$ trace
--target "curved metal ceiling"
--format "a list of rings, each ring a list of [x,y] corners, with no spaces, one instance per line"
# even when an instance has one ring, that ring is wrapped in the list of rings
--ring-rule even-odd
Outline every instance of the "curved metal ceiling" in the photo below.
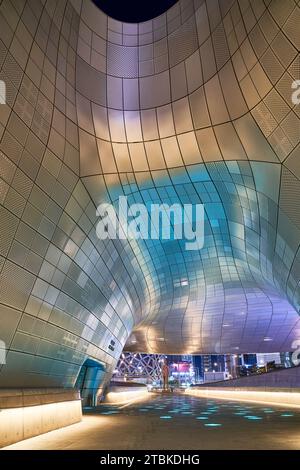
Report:
[[[0,310],[3,339],[9,350],[6,363],[0,370],[0,385],[73,385],[87,356],[105,363],[109,376],[124,346],[128,350],[163,353],[210,353],[288,351],[299,332],[300,224],[299,108],[291,100],[291,85],[299,76],[299,1],[240,2],[233,0],[182,0],[157,19],[138,24],[124,24],[108,17],[89,1],[70,0],[48,3],[37,2],[33,11],[30,1],[20,8],[4,1],[0,3],[1,78],[8,86],[7,106],[0,108],[1,207],[0,214],[4,229],[1,235],[0,268]],[[95,231],[97,205],[104,201],[116,202],[119,195],[127,195],[130,201],[200,202],[205,204],[205,245],[198,253],[185,251],[180,241],[154,241],[98,240]]]

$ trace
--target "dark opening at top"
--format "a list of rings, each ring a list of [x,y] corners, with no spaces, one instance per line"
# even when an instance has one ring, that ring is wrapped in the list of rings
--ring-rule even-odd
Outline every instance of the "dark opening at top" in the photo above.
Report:
[[[93,0],[94,3],[104,12],[109,16],[117,20],[124,22],[137,23],[146,21],[154,18],[160,15],[166,11],[179,0]]]

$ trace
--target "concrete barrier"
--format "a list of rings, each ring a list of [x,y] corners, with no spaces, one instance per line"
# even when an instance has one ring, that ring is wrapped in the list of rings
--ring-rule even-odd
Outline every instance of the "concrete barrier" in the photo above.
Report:
[[[141,384],[129,383],[116,383],[111,385],[107,394],[104,401],[105,403],[115,405],[125,404],[140,399],[147,398],[149,393],[146,385]]]
[[[299,389],[283,388],[279,388],[277,389],[272,387],[243,389],[236,387],[229,388],[229,387],[224,388],[218,387],[191,387],[185,391],[185,394],[192,396],[204,398],[208,398],[221,399],[233,401],[239,401],[263,404],[294,408],[300,408],[300,394]]]
[[[16,442],[79,422],[82,418],[82,410],[80,396],[79,392],[73,390],[51,389],[9,389],[0,391],[0,448]]]
[[[262,388],[266,387],[271,388],[280,388],[291,389],[295,388],[300,387],[300,366],[296,366],[298,367],[293,367],[271,371],[267,373],[252,375],[245,377],[241,377],[233,379],[222,381],[206,383],[202,385],[199,385],[199,387],[215,387],[213,388],[219,387],[224,388],[231,387],[244,388],[255,387]]]

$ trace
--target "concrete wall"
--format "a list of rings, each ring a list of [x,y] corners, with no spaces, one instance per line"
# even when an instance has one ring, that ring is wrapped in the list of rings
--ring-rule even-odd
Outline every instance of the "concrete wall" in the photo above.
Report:
[[[287,388],[263,387],[258,388],[252,387],[247,388],[231,387],[224,388],[218,387],[191,387],[184,392],[187,394],[196,397],[210,399],[218,399],[242,402],[259,403],[267,405],[272,405],[287,408],[300,408],[300,396],[299,389],[292,388],[288,389]]]
[[[137,383],[126,383],[116,382],[109,387],[109,390],[105,398],[105,402],[111,404],[125,404],[137,400],[144,398],[147,398],[148,394],[148,390],[146,385]]]
[[[79,393],[71,390],[47,389],[41,390],[37,389],[17,390],[0,390],[0,448],[25,439],[41,434],[81,421],[82,416],[81,403]]]
[[[222,387],[220,388],[228,387],[232,388],[247,387],[264,387],[287,388],[291,388],[300,387],[300,367],[293,367],[295,368],[290,368],[276,371],[254,376],[245,377],[224,381],[209,383],[207,383],[203,386],[198,387]]]

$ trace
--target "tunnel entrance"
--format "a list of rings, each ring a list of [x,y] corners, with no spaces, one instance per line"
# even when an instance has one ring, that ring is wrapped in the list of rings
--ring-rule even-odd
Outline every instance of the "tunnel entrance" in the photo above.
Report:
[[[97,398],[101,392],[101,385],[103,381],[106,371],[105,367],[102,363],[89,359],[87,359],[82,366],[77,379],[75,386],[76,389],[80,391],[82,402],[82,407],[91,406],[97,406]]]

